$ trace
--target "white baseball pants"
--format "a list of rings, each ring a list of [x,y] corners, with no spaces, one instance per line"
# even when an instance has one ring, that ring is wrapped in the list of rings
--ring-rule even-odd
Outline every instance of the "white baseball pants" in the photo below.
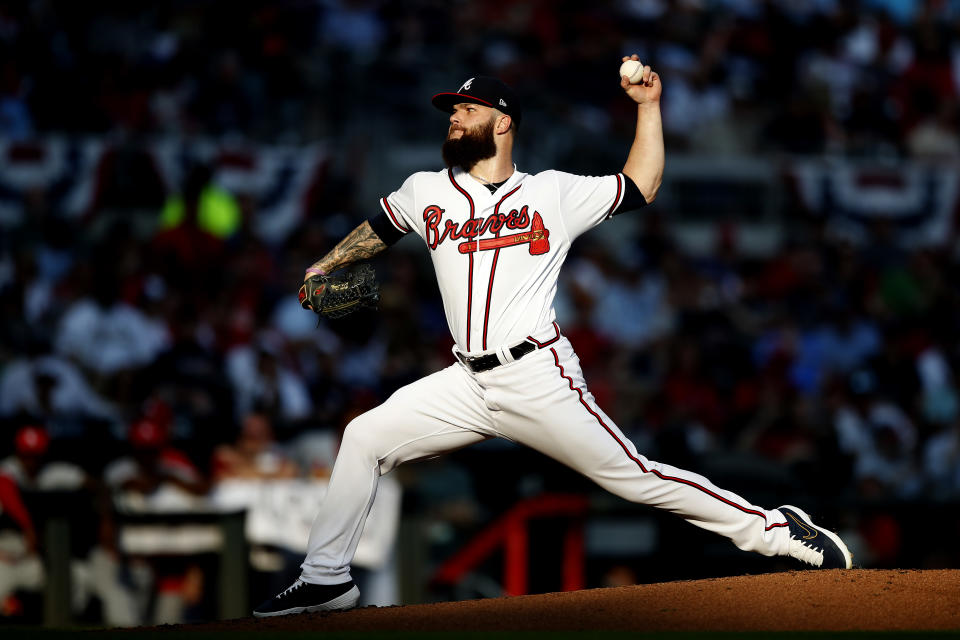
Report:
[[[514,362],[505,350],[500,350],[503,365],[477,374],[458,363],[397,390],[385,403],[353,420],[346,428],[327,492],[311,531],[301,577],[306,583],[335,584],[350,580],[349,568],[367,515],[374,500],[379,477],[404,462],[432,457],[493,437],[501,437],[531,447],[576,470],[620,497],[673,512],[695,525],[730,538],[738,548],[767,555],[785,554],[789,540],[786,519],[777,511],[766,510],[712,484],[703,476],[646,459],[597,405],[585,384],[577,356],[567,338],[542,341],[543,347]]]

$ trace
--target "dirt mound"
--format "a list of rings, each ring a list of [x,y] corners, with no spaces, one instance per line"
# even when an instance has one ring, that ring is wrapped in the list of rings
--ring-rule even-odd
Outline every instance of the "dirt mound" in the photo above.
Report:
[[[926,630],[960,629],[960,570],[847,570],[793,572],[655,584],[516,597],[386,608],[370,607],[346,612],[301,615],[267,619],[245,619],[173,629],[215,631],[227,630],[286,631],[400,631],[619,630],[642,631],[701,630],[724,631],[777,630]]]

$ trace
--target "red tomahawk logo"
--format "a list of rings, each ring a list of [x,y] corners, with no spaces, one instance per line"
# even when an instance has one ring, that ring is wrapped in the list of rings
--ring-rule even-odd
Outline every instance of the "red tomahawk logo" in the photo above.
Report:
[[[530,231],[498,237],[464,242],[457,247],[460,253],[465,254],[484,250],[497,249],[525,243],[529,243],[529,255],[539,255],[549,252],[549,230],[544,227],[540,214],[535,211]]]

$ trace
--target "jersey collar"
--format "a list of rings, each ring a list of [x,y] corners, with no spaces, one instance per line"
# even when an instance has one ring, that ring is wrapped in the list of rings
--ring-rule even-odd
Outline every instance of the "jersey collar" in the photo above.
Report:
[[[487,187],[473,177],[467,172],[458,167],[453,168],[452,173],[454,179],[458,185],[467,190],[472,194],[482,194],[487,197],[493,197],[506,189],[512,188],[521,179],[523,175],[517,168],[516,163],[513,163],[513,172],[503,184],[491,193]]]

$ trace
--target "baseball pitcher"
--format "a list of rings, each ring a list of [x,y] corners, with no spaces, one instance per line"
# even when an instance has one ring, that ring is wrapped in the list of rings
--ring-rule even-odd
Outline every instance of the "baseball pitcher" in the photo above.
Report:
[[[575,238],[621,212],[643,207],[654,200],[663,177],[664,151],[660,109],[661,79],[648,65],[620,78],[620,86],[637,107],[636,133],[621,172],[596,178],[550,170],[531,176],[513,164],[512,151],[523,114],[516,92],[494,77],[470,77],[456,92],[434,95],[432,105],[449,115],[449,130],[442,149],[446,170],[414,173],[395,191],[379,200],[383,212],[358,226],[328,254],[307,269],[299,297],[304,307],[325,315],[339,315],[377,298],[368,271],[339,277],[333,272],[376,255],[406,235],[420,236],[432,258],[450,332],[454,339],[455,364],[396,391],[385,403],[353,420],[346,429],[327,493],[311,531],[301,576],[287,589],[256,608],[256,617],[352,608],[360,595],[350,576],[350,564],[381,476],[404,462],[431,457],[497,436],[529,446],[576,470],[619,497],[673,512],[695,525],[728,538],[739,548],[770,556],[785,555],[819,568],[850,568],[852,556],[837,535],[814,524],[806,513],[792,505],[767,510],[711,483],[706,477],[645,458],[595,401],[583,377],[575,351],[555,321],[553,303],[559,271]]]

